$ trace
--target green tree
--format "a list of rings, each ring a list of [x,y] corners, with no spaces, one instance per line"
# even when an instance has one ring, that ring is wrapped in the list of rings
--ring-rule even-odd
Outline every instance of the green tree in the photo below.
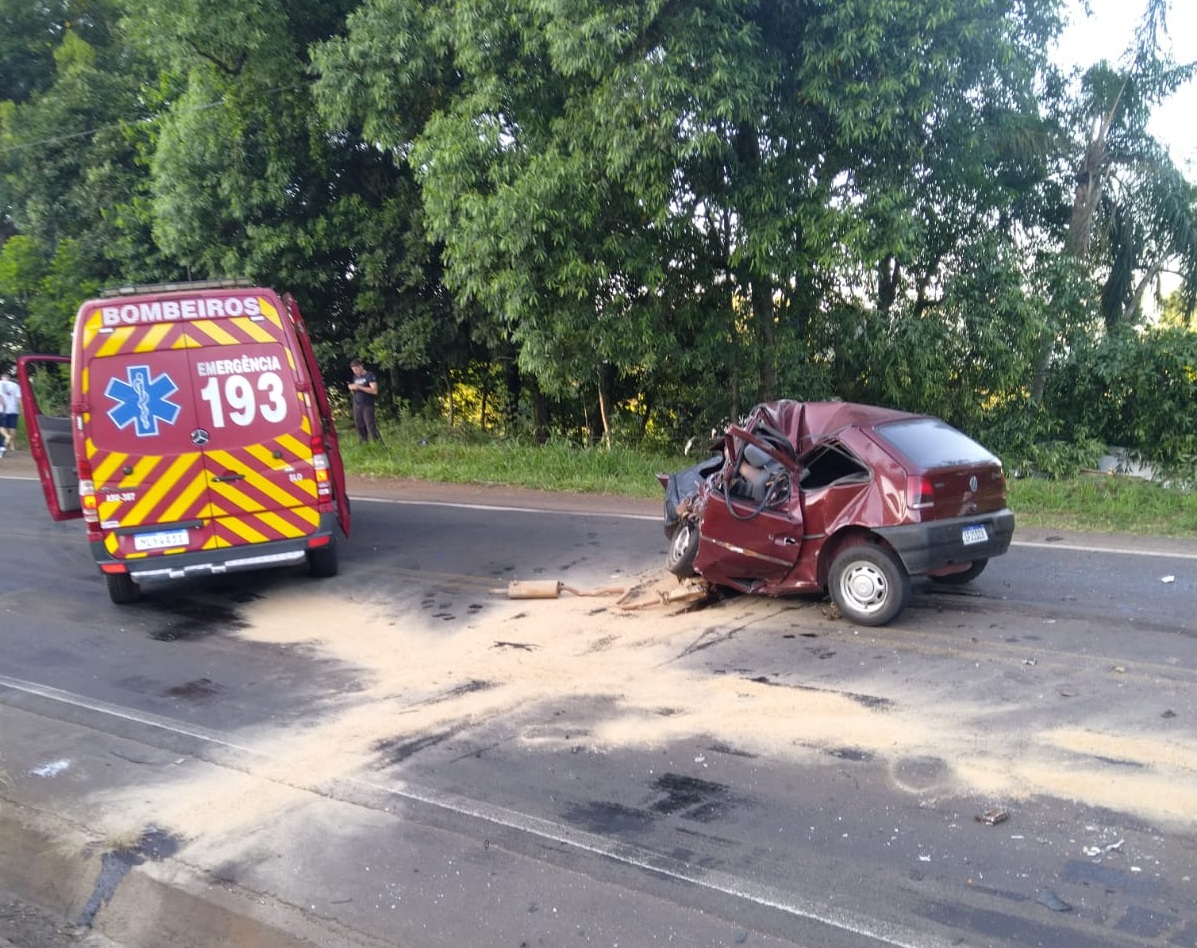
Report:
[[[348,35],[320,52],[320,103],[331,118],[362,126],[366,138],[417,169],[431,233],[444,243],[449,286],[508,328],[525,368],[553,391],[593,379],[600,392],[610,375],[657,385],[709,386],[727,409],[779,393],[779,371],[811,357],[812,320],[837,318],[827,294],[866,292],[873,303],[892,304],[897,286],[857,279],[889,260],[913,260],[921,248],[907,236],[920,217],[910,183],[915,176],[966,163],[972,170],[955,178],[962,189],[987,178],[986,156],[944,144],[942,163],[929,159],[946,124],[983,142],[991,114],[1027,108],[1047,38],[1056,26],[1051,3],[1012,6],[987,0],[943,4],[915,2],[760,3],[707,0],[688,4],[534,0],[514,4],[492,0],[368,0],[350,20]],[[989,189],[999,212],[1009,212],[1010,200]],[[959,235],[964,219],[945,230]]]
[[[146,191],[136,165],[144,134],[140,127],[146,116],[139,90],[144,78],[143,63],[122,51],[114,39],[116,9],[96,2],[80,7],[88,16],[48,35],[59,38],[53,48],[54,76],[19,102],[0,103],[0,197],[5,207],[6,266],[0,280],[0,301],[10,336],[18,344],[66,350],[75,309],[87,293],[127,271],[127,254],[148,254],[148,230],[143,216],[134,210]],[[114,45],[94,46],[88,36]],[[102,25],[96,18],[103,12],[111,18]]]
[[[452,300],[439,288],[439,259],[424,235],[418,195],[410,170],[363,142],[354,130],[330,134],[314,108],[309,53],[313,45],[330,40],[341,28],[353,2],[169,2],[130,0],[132,13],[161,70],[180,91],[167,104],[152,161],[154,234],[159,244],[198,277],[242,275],[276,283],[296,293],[321,343],[321,354],[343,374],[348,354],[360,354],[391,372],[394,391],[415,396],[426,390],[428,369],[456,339]]]
[[[1084,71],[1073,121],[1080,132],[1071,212],[1063,251],[1101,281],[1098,308],[1107,332],[1142,321],[1145,294],[1168,268],[1177,266],[1183,278],[1185,305],[1190,311],[1197,300],[1197,205],[1193,188],[1173,164],[1166,150],[1146,130],[1152,110],[1178,88],[1192,80],[1197,63],[1176,64],[1165,44],[1170,0],[1147,0],[1143,16],[1122,63],[1116,67],[1102,61]],[[1060,325],[1052,323],[1040,344],[1030,386],[1033,401],[1042,399],[1052,355],[1064,352]]]

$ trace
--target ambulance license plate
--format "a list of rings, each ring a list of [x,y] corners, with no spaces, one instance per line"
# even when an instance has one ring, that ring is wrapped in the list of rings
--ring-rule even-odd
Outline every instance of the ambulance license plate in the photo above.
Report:
[[[188,545],[188,530],[179,530],[140,534],[134,536],[134,547],[138,551],[158,550]]]
[[[971,525],[963,528],[962,533],[962,541],[965,546],[985,542],[989,539],[984,525]]]

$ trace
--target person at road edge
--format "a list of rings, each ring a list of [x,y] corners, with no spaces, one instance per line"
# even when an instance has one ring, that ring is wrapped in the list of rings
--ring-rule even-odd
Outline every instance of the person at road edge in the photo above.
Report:
[[[349,365],[354,377],[347,387],[353,394],[353,406],[354,422],[360,443],[365,444],[370,438],[381,444],[381,439],[377,426],[375,414],[375,403],[378,392],[377,378],[375,374],[367,370],[361,360],[355,358]]]
[[[0,458],[9,449],[16,450],[16,434],[20,409],[21,395],[20,387],[13,380],[10,372],[6,369],[0,376],[0,439]]]

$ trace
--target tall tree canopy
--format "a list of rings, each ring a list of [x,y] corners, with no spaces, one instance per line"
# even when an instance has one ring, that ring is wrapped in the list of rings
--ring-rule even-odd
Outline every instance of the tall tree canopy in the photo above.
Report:
[[[530,392],[538,425],[553,406],[563,429],[631,430],[686,434],[772,396],[859,398],[937,412],[971,428],[1061,393],[1047,378],[1074,370],[1083,343],[1142,323],[1147,292],[1169,270],[1186,278],[1177,320],[1187,320],[1197,295],[1194,189],[1145,129],[1150,112],[1193,73],[1165,52],[1167,0],[1146,0],[1144,22],[1124,61],[1065,77],[1045,57],[1060,28],[1061,0],[71,0],[0,3],[0,213],[0,348],[65,348],[74,306],[104,283],[243,275],[296,292],[332,374],[354,353],[385,369],[388,395],[418,404],[430,396],[503,389],[508,424],[515,424]]]

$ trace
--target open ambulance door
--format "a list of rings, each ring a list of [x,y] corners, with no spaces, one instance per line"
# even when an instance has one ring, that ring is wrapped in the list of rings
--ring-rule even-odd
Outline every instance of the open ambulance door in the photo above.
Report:
[[[18,358],[17,374],[22,396],[22,411],[30,453],[36,464],[47,507],[54,521],[82,518],[70,403],[70,359],[62,356],[28,355]]]
[[[330,476],[333,484],[338,522],[344,535],[348,538],[350,529],[350,503],[347,491],[344,469],[330,404],[305,323],[301,315],[297,302],[290,293],[285,293],[282,299],[295,332],[311,384],[311,393],[314,398],[321,424],[324,447],[329,460]]]

